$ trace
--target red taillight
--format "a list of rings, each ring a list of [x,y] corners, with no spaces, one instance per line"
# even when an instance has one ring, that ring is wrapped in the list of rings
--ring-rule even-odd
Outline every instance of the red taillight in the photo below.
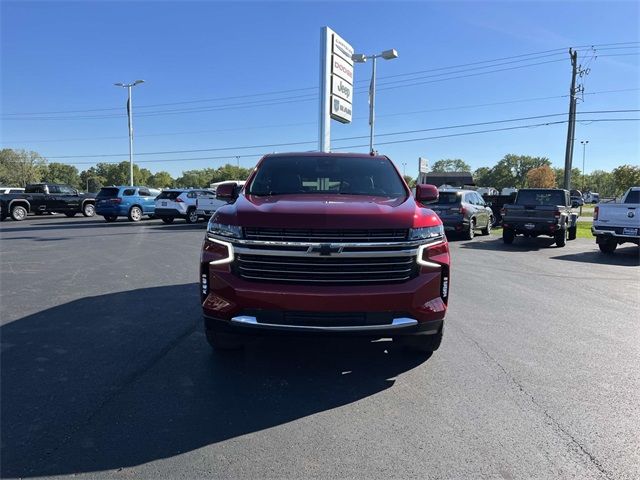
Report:
[[[176,203],[182,203],[185,201],[179,197],[178,196],[175,200]]]
[[[598,218],[599,211],[599,207],[597,206],[595,206],[593,216],[593,220],[597,220]]]
[[[505,208],[501,208],[500,212],[501,216],[505,216],[506,214],[506,210]]]
[[[559,220],[561,216],[561,212],[558,210],[557,209],[554,213],[554,217],[556,221],[560,221]]]
[[[465,207],[461,206],[459,209],[459,213],[463,215],[466,214],[466,210]]]
[[[112,198],[110,201],[111,203],[118,204],[122,202],[122,198],[116,197],[117,198]]]

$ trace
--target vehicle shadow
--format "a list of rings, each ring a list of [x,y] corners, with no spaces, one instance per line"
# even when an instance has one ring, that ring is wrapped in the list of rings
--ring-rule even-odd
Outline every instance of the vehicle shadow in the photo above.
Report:
[[[2,342],[1,383],[2,445],[0,471],[1,477],[32,477],[90,472],[124,468],[169,457],[348,404],[392,387],[396,376],[423,363],[429,356],[409,356],[387,342],[370,342],[363,339],[341,340],[256,340],[243,352],[226,355],[212,354],[201,331],[197,284],[189,284],[127,291],[77,300],[20,319],[0,327]]]
[[[629,246],[620,246],[616,249],[614,254],[604,254],[596,248],[592,250],[573,254],[554,256],[550,257],[551,259],[587,263],[606,265],[628,266],[635,267],[640,266],[640,250],[638,246],[633,245]]]
[[[158,223],[158,219],[151,219],[145,218],[138,222],[131,222],[124,218],[119,218],[116,222],[108,223],[102,217],[89,219],[81,218],[75,220],[48,218],[48,222],[39,221],[33,224],[29,223],[32,217],[21,222],[5,221],[0,223],[3,233],[9,234],[13,232],[24,232],[83,229],[99,227],[106,228],[119,228],[131,226],[149,225],[151,222]]]
[[[535,238],[531,237],[517,237],[511,245],[504,244],[501,237],[490,236],[492,237],[477,237],[472,240],[461,243],[461,248],[469,249],[497,251],[512,252],[535,251],[550,248],[558,248],[554,246],[555,241],[552,238],[542,237]]]

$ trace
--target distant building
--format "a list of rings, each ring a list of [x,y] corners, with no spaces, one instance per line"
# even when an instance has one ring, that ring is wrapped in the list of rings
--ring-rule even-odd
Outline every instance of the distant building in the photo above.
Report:
[[[428,172],[425,179],[425,183],[434,185],[438,187],[445,185],[457,188],[460,188],[466,186],[475,186],[471,172]]]

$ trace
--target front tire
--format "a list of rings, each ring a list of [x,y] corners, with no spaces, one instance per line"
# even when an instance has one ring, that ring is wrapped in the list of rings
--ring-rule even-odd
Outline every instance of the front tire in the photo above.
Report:
[[[25,219],[27,217],[28,213],[27,209],[25,207],[20,205],[17,205],[11,208],[11,216],[13,220],[17,221],[21,221]]]
[[[509,245],[513,243],[515,238],[515,234],[513,230],[507,229],[503,229],[503,240],[504,244],[508,244]]]
[[[128,219],[133,222],[138,222],[142,219],[143,213],[141,208],[137,206],[133,206],[129,211],[128,215]]]
[[[613,254],[617,247],[618,243],[615,239],[608,239],[607,241],[600,243],[598,243],[599,248],[602,253],[609,254]]]
[[[85,217],[93,217],[95,214],[95,205],[91,203],[86,203],[83,207],[82,212]]]
[[[240,336],[232,334],[217,332],[208,329],[205,330],[207,341],[214,351],[232,351],[241,349],[244,345]]]
[[[575,227],[570,227],[568,230],[568,240],[575,240],[577,237],[577,226],[573,226]]]
[[[196,212],[195,208],[190,208],[187,212],[186,219],[185,217],[186,223],[190,224],[197,223],[198,220],[198,216]]]
[[[440,347],[443,335],[442,329],[438,334],[432,335],[414,335],[402,337],[398,337],[399,342],[404,349],[411,352],[422,353],[431,353],[435,351]]]

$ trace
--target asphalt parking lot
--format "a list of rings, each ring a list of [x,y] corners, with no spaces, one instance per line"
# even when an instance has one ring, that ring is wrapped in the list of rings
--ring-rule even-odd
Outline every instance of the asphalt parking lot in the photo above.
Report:
[[[253,342],[244,352],[223,356],[211,354],[202,332],[197,281],[198,255],[205,226],[155,221],[105,223],[102,219],[53,216],[0,224],[1,348],[1,473],[4,478],[71,476],[86,478],[503,478],[639,479],[640,475],[640,273],[637,246],[621,246],[612,257],[601,255],[593,240],[578,239],[559,250],[547,240],[519,239],[507,248],[496,235],[451,243],[453,268],[450,305],[442,347],[429,358],[408,355],[387,342],[269,340]]]

